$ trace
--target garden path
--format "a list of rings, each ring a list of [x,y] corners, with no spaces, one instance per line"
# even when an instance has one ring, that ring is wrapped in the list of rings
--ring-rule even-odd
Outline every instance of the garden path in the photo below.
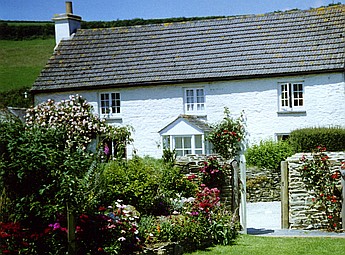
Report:
[[[247,228],[264,229],[269,229],[273,230],[277,229],[281,229],[281,202],[258,202],[256,203],[247,203]]]
[[[345,238],[345,232],[340,233],[320,231],[321,230],[299,230],[281,229],[281,202],[260,202],[258,203],[247,203],[247,230],[248,234],[254,235],[290,237],[330,237]]]

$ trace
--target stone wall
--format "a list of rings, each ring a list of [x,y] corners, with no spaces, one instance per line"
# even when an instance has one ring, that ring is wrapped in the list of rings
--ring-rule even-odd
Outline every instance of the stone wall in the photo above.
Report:
[[[267,169],[262,169],[253,167],[249,167],[247,170],[247,202],[265,202],[280,201],[281,197],[281,176],[280,171]]]
[[[307,191],[305,186],[297,169],[301,166],[302,162],[300,160],[303,155],[309,159],[313,159],[311,153],[306,154],[298,153],[287,159],[288,165],[288,179],[289,183],[288,187],[289,199],[289,227],[292,229],[313,229],[322,228],[327,225],[322,219],[322,214],[318,211],[310,208],[311,202],[312,204],[313,193]],[[325,152],[329,157],[330,161],[333,163],[335,168],[339,168],[340,164],[345,158],[345,152]]]

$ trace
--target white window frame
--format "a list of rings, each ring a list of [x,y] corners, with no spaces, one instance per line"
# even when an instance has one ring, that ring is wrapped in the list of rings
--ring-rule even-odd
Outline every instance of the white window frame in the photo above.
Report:
[[[193,155],[204,155],[206,154],[205,145],[205,138],[204,134],[190,134],[188,135],[163,135],[162,137],[163,143],[162,141],[163,147],[164,149],[168,149],[172,151],[175,150],[177,156],[185,156],[190,154]],[[175,138],[182,138],[182,147],[180,148],[176,148],[176,142]],[[190,138],[191,140],[191,147],[188,147],[188,148],[184,146],[185,138]],[[196,136],[201,136],[201,147],[196,147]],[[201,152],[202,153],[197,153],[197,152]],[[183,153],[178,153],[181,152]]]
[[[108,118],[117,117],[121,115],[121,110],[122,112],[121,105],[121,94],[118,92],[101,92],[103,93],[99,93],[99,112],[101,117],[104,118]]]
[[[198,87],[192,88],[194,87],[184,88],[184,109],[185,113],[189,114],[204,113],[205,111],[206,100],[205,95],[205,89],[202,87]],[[202,92],[202,95],[200,95],[200,92]]]
[[[305,100],[304,83],[302,82],[280,82],[279,84],[278,82],[279,104],[279,111],[282,112],[298,112],[305,111]]]

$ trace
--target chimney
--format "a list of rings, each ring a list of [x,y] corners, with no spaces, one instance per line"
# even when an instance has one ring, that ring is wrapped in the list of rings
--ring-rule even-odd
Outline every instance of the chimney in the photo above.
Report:
[[[73,14],[72,3],[73,2],[67,1],[66,2],[66,13],[64,14],[55,14],[52,20],[55,22],[55,31],[56,47],[60,42],[62,40],[67,40],[71,38],[74,33],[76,33],[77,29],[81,29],[81,22],[82,18],[79,16]]]

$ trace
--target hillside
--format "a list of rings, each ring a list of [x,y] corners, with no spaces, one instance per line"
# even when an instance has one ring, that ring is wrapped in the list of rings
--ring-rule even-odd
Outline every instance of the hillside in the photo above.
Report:
[[[0,92],[1,92],[24,87],[31,87],[31,86],[37,77],[51,55],[55,46],[55,41],[53,37],[49,39],[39,39],[18,41],[6,40],[0,40]]]

